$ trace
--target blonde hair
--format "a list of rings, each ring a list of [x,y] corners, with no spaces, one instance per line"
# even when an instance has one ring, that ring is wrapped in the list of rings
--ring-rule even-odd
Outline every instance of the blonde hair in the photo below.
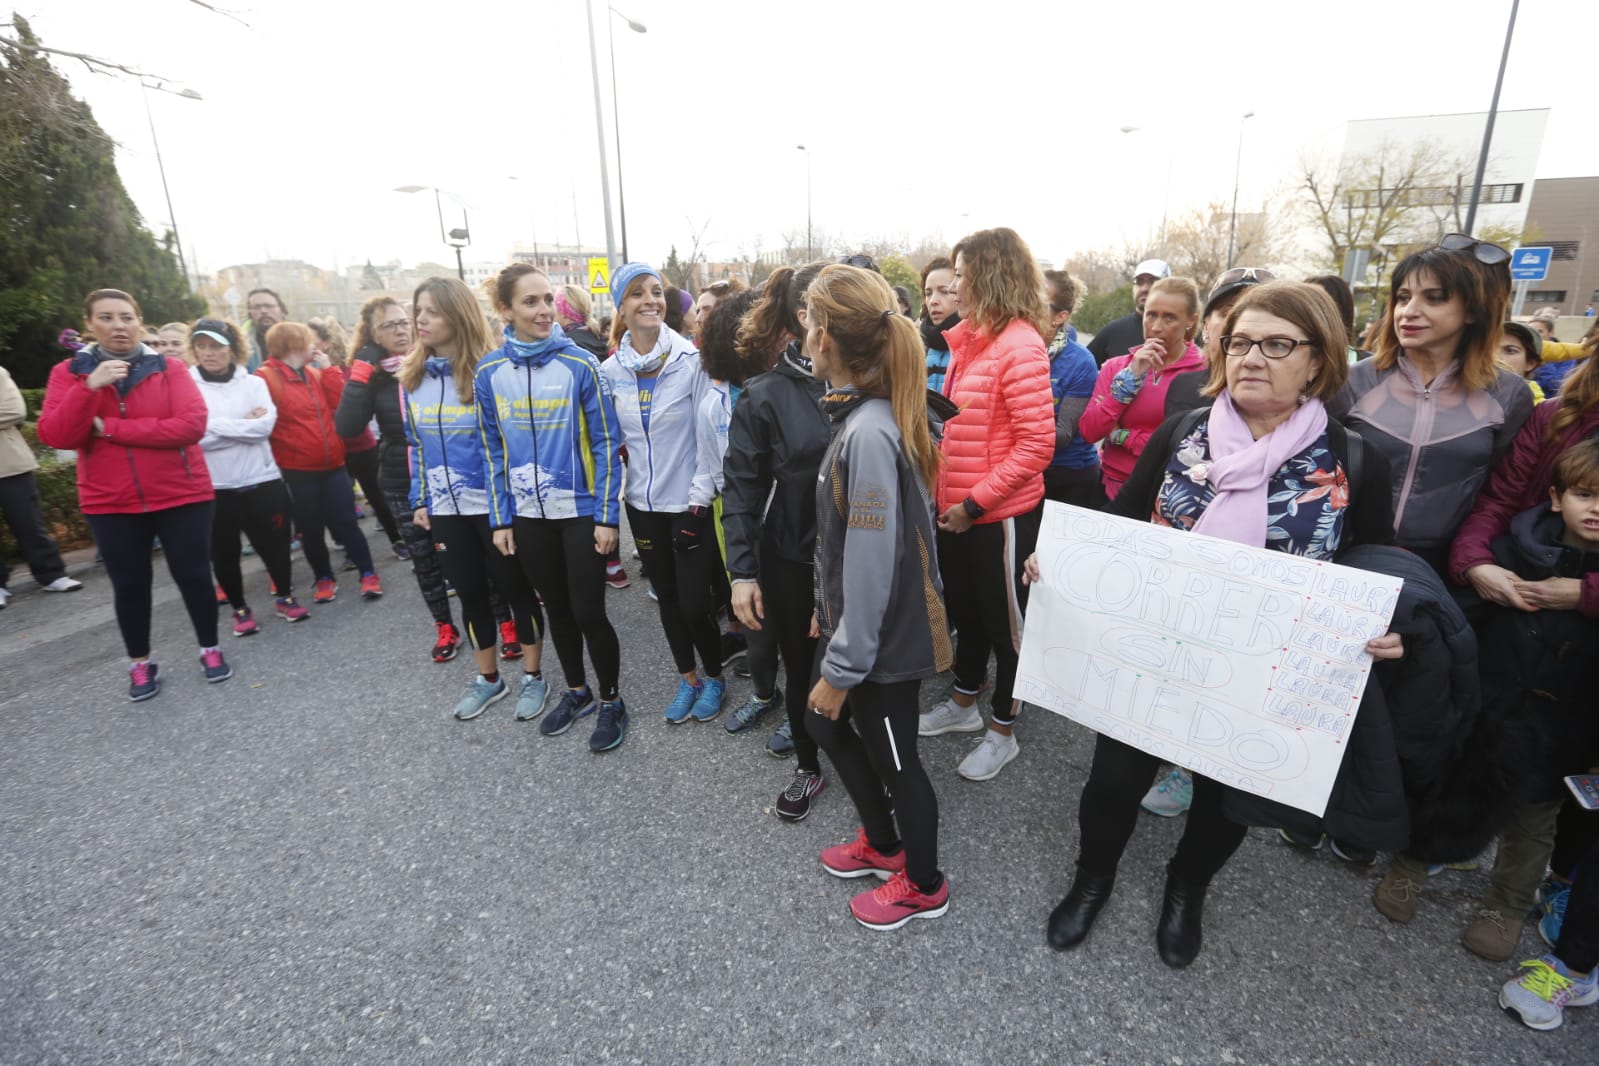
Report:
[[[832,338],[839,361],[848,369],[858,387],[867,394],[889,399],[905,453],[928,487],[936,483],[941,457],[928,428],[925,355],[916,323],[898,312],[896,295],[881,275],[860,268],[837,264],[823,268],[804,294],[810,324]]]
[[[1164,294],[1172,294],[1180,296],[1185,301],[1190,315],[1198,318],[1202,308],[1202,298],[1196,282],[1192,278],[1178,276],[1158,279],[1151,287],[1148,298]]]
[[[576,324],[587,328],[598,336],[599,332],[599,324],[592,314],[592,304],[589,294],[583,287],[569,283],[561,286],[558,291],[563,300],[575,311],[582,315],[582,321]],[[564,318],[559,311],[559,301],[557,301],[557,316]]]
[[[424,293],[429,294],[449,323],[457,351],[450,359],[457,394],[462,403],[470,403],[473,397],[473,379],[479,362],[493,347],[480,306],[469,288],[457,278],[435,276],[424,280],[414,291],[412,303],[413,313]],[[426,359],[435,354],[433,347],[418,342],[401,363],[397,376],[400,385],[407,392],[415,392],[423,383]]]
[[[351,353],[357,353],[369,344],[374,344],[383,347],[376,339],[376,329],[375,320],[380,317],[379,312],[389,306],[399,307],[403,311],[403,306],[398,299],[388,294],[382,294],[369,298],[362,306],[355,335],[351,343]]]
[[[163,325],[156,330],[157,339],[162,333],[173,332],[179,334],[182,339],[182,344],[180,350],[180,358],[189,366],[195,366],[195,360],[189,342],[190,328],[186,323],[174,321]]]
[[[1053,335],[1043,275],[1025,241],[1010,228],[996,228],[972,233],[956,244],[951,255],[959,270],[958,290],[961,317],[991,336],[997,336],[1013,321],[1020,320],[1032,326],[1042,339]]]
[[[311,318],[306,324],[319,339],[331,365],[342,368],[347,364],[349,358],[348,337],[342,325],[332,316]]]

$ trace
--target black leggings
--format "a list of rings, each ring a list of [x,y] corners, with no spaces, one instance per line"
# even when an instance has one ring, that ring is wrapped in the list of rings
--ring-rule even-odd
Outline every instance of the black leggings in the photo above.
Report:
[[[850,690],[837,722],[813,712],[805,713],[805,724],[813,739],[828,755],[860,815],[869,843],[880,852],[891,853],[903,843],[908,877],[922,890],[935,890],[941,879],[937,861],[938,805],[936,795],[917,756],[920,682],[914,681],[880,684],[867,681]]]
[[[1555,874],[1568,880],[1574,880],[1576,871],[1583,858],[1599,840],[1599,814],[1584,809],[1572,799],[1567,799],[1561,808],[1555,825],[1555,843],[1549,863],[1550,868]]]
[[[937,533],[937,550],[949,622],[958,635],[953,671],[956,689],[974,696],[981,688],[991,651],[997,662],[992,696],[992,713],[995,724],[1008,725],[1014,723],[1013,690],[1019,659],[1022,620],[1027,592],[1020,579],[1021,569],[1036,543],[1041,515],[1035,512],[996,522],[974,525],[962,534]]]
[[[800,770],[820,771],[817,743],[809,734],[806,721],[808,697],[813,681],[818,641],[808,635],[815,601],[812,566],[783,559],[767,545],[758,546],[761,591],[764,613],[761,631],[746,630],[752,678],[757,695],[771,696],[775,687],[776,661],[780,651],[786,674],[785,706]]]
[[[487,515],[438,515],[430,517],[432,539],[444,572],[456,590],[460,602],[465,632],[475,650],[493,649],[499,636],[492,597],[496,588],[510,603],[519,643],[535,646],[542,637],[543,617],[535,593],[514,556],[505,556],[494,547]]]
[[[356,564],[362,576],[375,572],[372,556],[354,514],[353,492],[348,475],[341,467],[327,471],[282,471],[291,496],[293,521],[300,536],[306,562],[317,580],[331,580],[334,575],[324,536],[324,529],[330,530]]]
[[[409,507],[408,490],[388,493],[388,501],[398,520],[402,538],[409,550],[412,569],[420,591],[432,617],[436,623],[453,624],[444,572],[434,548],[434,539],[430,532],[416,525],[413,520],[414,511]]]
[[[1044,471],[1045,499],[1101,511],[1109,503],[1103,484],[1101,467],[1097,463],[1093,466],[1080,468],[1050,467]]]
[[[214,503],[209,500],[146,513],[86,515],[112,585],[116,618],[129,658],[140,659],[150,656],[154,540],[159,536],[169,572],[180,592],[201,649],[218,645],[217,606],[211,582],[210,542]]]
[[[1079,804],[1080,849],[1077,866],[1088,873],[1113,876],[1138,818],[1141,798],[1152,784],[1162,761],[1158,758],[1102,734],[1097,737],[1092,767]],[[1184,830],[1169,869],[1188,882],[1207,885],[1244,840],[1247,828],[1226,818],[1221,811],[1226,787],[1197,773],[1192,775],[1194,791]]]
[[[689,513],[647,512],[628,506],[627,513],[634,539],[657,595],[660,618],[678,673],[694,672],[696,650],[707,676],[719,677],[722,671],[720,634],[715,615],[712,572],[723,565],[710,515],[697,517]],[[673,532],[685,526],[694,530],[695,536],[691,547],[678,547]]]
[[[595,524],[591,517],[560,519],[515,518],[516,557],[529,580],[543,598],[550,633],[569,689],[579,689],[586,685],[583,657],[584,643],[597,675],[599,699],[609,701],[618,697],[620,654],[618,637],[605,612],[605,557],[595,550],[594,538]]]
[[[264,564],[280,598],[292,596],[290,540],[289,496],[283,480],[277,479],[241,489],[217,489],[212,534],[212,568],[233,609],[247,608],[243,585],[240,534],[244,534]]]
[[[1574,887],[1568,900],[1564,919],[1554,952],[1573,972],[1589,972],[1599,963],[1599,839],[1595,839],[1578,862]],[[1599,814],[1587,812],[1588,818],[1599,818]]]
[[[358,484],[391,544],[401,543],[402,538],[394,513],[380,484],[378,449],[374,447],[358,452],[346,451],[345,469],[354,483]]]

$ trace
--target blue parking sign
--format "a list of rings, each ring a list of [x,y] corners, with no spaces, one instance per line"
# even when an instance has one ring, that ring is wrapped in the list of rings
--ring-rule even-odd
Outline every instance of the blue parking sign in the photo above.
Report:
[[[1515,250],[1512,254],[1510,266],[1512,279],[1519,281],[1542,281],[1546,278],[1552,258],[1552,247],[1523,247]]]

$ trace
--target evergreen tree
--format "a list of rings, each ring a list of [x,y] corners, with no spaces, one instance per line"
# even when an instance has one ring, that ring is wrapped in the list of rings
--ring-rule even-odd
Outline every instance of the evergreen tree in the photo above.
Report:
[[[140,303],[147,323],[192,319],[205,311],[204,302],[191,291],[171,249],[171,236],[159,243],[145,225],[116,172],[112,142],[96,122],[89,107],[71,94],[69,84],[34,46],[39,42],[21,16],[12,19],[16,41],[0,40],[0,264],[0,361],[23,387],[43,387],[51,366],[67,354],[55,345],[60,329],[82,326],[82,296],[98,287],[127,289]]]

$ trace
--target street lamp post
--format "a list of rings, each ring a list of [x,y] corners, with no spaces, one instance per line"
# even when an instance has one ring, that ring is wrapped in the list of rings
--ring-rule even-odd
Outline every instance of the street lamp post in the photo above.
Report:
[[[1478,203],[1480,199],[1503,81],[1515,26],[1519,0],[1513,0],[1500,63],[1485,128],[1481,150],[1478,158],[1471,198],[1464,226],[1464,232],[1469,235],[1473,232]]]
[[[807,191],[807,262],[812,261],[814,257],[812,238],[812,182],[811,155],[807,146],[803,144],[798,144],[797,149],[805,153],[806,165]]]
[[[171,200],[170,191],[148,97],[148,90],[152,88],[196,101],[203,99],[199,93],[192,89],[176,91],[165,88],[163,83],[150,84],[140,80],[141,94],[145,107],[169,218],[173,238],[186,288],[190,283],[182,243]]]
[[[612,218],[607,157],[603,125],[603,108],[592,7],[594,0],[585,0],[588,23],[594,103],[595,108],[604,218],[606,234],[607,260],[613,270],[617,266],[615,238]]]
[[[417,185],[397,186],[394,191],[408,194],[430,190],[435,193],[435,202],[441,237],[441,241],[455,250],[457,260],[459,280],[465,281],[464,264],[462,249],[470,244],[469,222],[466,207],[462,204],[463,227],[451,229],[446,232],[442,212],[441,193],[437,187]]]
[[[1238,142],[1237,157],[1235,164],[1235,180],[1229,236],[1229,242],[1226,267],[1230,270],[1233,265],[1237,218],[1237,208],[1241,170],[1241,157],[1245,122],[1254,115],[1254,111],[1247,111],[1241,116]]]
[[[625,206],[625,192],[623,176],[622,148],[619,120],[619,98],[617,90],[614,44],[614,34],[608,32],[612,84],[613,124],[616,155],[619,215],[621,235],[621,253],[623,262],[629,261]],[[632,31],[641,34],[647,33],[647,26],[629,17],[607,4],[610,14],[621,18]]]

